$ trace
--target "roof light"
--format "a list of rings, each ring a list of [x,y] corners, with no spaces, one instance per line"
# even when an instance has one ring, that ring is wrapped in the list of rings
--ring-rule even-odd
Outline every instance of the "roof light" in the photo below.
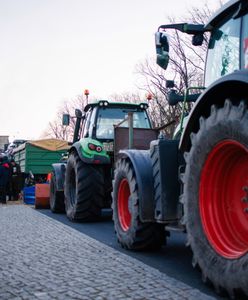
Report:
[[[100,100],[99,102],[99,106],[105,106],[105,107],[109,105],[109,102],[105,100]]]
[[[147,97],[148,102],[150,100],[152,100],[153,96],[151,93],[148,93],[146,99]]]
[[[142,103],[139,105],[141,109],[147,109],[148,108],[148,104],[144,103]]]
[[[86,96],[90,95],[89,94],[89,90],[87,89],[85,89],[84,94]]]

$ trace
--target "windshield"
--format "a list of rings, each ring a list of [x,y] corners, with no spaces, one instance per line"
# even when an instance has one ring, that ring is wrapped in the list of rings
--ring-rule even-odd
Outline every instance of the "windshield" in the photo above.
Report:
[[[148,119],[146,111],[141,110],[139,111],[134,111],[134,109],[109,108],[105,109],[103,108],[99,108],[97,121],[96,132],[96,137],[99,139],[114,139],[114,125],[116,125],[126,118],[128,117],[128,112],[132,111],[133,113],[133,124],[134,128],[151,128],[150,123]],[[128,127],[128,122],[126,121],[119,126],[123,127]]]
[[[231,19],[224,24],[224,25],[220,27],[215,29],[212,33],[209,45],[205,77],[205,86],[207,86],[222,76],[226,75],[234,71],[239,69],[240,37],[240,19]]]

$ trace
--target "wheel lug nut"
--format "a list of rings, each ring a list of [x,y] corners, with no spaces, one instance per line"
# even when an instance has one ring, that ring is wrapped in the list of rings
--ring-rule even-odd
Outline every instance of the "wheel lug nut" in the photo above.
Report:
[[[248,203],[248,197],[243,197],[241,200],[241,201],[246,203],[247,201]]]
[[[245,186],[241,189],[243,189],[243,191],[248,192],[248,186]]]

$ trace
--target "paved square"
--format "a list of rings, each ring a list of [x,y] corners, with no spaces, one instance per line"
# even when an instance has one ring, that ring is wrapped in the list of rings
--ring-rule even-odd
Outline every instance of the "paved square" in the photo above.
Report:
[[[41,214],[28,206],[22,205],[0,205],[0,299],[87,299],[101,300],[106,299],[113,300],[124,299],[122,300],[132,299],[137,300],[150,299],[154,300],[159,299],[194,299],[209,300],[214,298],[204,294],[197,290],[154,269],[87,236],[59,222]]]

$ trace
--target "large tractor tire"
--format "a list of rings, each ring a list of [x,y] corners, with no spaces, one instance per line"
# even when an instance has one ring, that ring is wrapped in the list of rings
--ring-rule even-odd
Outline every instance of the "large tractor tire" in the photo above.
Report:
[[[66,213],[68,218],[73,221],[94,221],[98,220],[101,216],[101,210],[103,206],[104,200],[104,174],[102,166],[96,165],[92,165],[84,163],[75,152],[70,154],[68,159],[65,177],[65,203]]]
[[[113,191],[112,196],[113,200],[112,204],[114,225],[118,240],[123,248],[134,250],[155,249],[160,248],[165,242],[165,234],[163,226],[155,223],[142,223],[139,216],[139,189],[131,162],[127,159],[120,159],[117,163],[113,185]]]
[[[52,171],[50,186],[50,208],[53,213],[64,213],[65,211],[64,195],[64,191],[57,191],[56,186],[56,178],[54,173]]]
[[[192,146],[190,152],[185,155],[186,167],[184,178],[184,190],[183,199],[185,215],[184,219],[187,231],[188,242],[193,252],[193,266],[198,265],[202,271],[204,281],[211,281],[218,292],[225,290],[233,298],[240,292],[248,296],[248,111],[243,101],[234,106],[230,100],[226,100],[223,108],[212,106],[210,116],[206,119],[201,117],[199,131],[191,136],[191,142]]]

